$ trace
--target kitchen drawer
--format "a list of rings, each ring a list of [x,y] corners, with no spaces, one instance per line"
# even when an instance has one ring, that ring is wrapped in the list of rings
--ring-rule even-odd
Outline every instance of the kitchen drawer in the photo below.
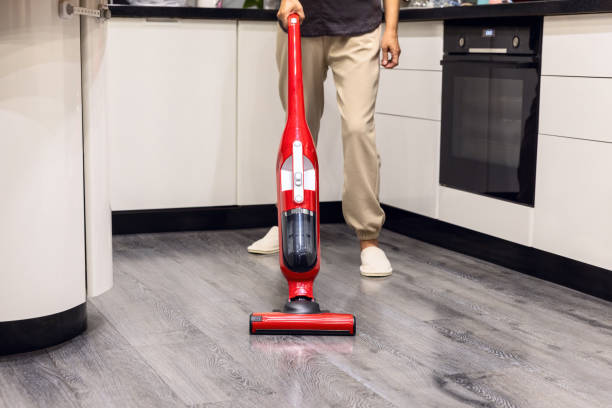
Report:
[[[510,241],[528,246],[532,245],[533,214],[535,209],[501,200],[440,186],[439,197],[439,219],[457,225]]]
[[[612,14],[594,14],[592,15],[582,15],[546,17],[544,23],[542,70],[543,75],[582,76],[605,77],[612,77],[612,20]]]
[[[440,120],[441,114],[441,102],[442,72],[430,71],[388,70],[382,70],[380,80],[376,112],[423,119]]]
[[[376,114],[377,144],[381,159],[381,186],[380,199],[382,203],[433,218],[437,218],[437,207],[439,160],[440,122],[380,114]]]
[[[399,65],[394,69],[430,70],[441,71],[441,67],[440,62],[443,56],[443,38],[444,26],[443,21],[430,21],[428,22],[400,22],[398,29],[399,42],[402,51]]]
[[[612,130],[610,126],[610,108],[612,104],[612,79],[604,78],[550,77],[543,77],[541,84],[540,122],[540,133],[544,134],[602,141],[612,142]]]
[[[536,200],[534,230],[534,246],[539,249],[612,270],[612,184],[609,179],[612,174],[612,144],[597,142],[540,135],[538,154]]]

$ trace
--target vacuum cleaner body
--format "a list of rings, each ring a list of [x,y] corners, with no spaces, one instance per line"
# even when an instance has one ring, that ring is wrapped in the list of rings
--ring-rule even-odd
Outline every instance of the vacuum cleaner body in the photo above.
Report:
[[[293,13],[288,19],[289,58],[288,65],[288,96],[287,121],[277,156],[277,198],[279,237],[279,260],[281,270],[288,282],[289,292],[288,300],[281,312],[263,313],[253,313],[250,317],[250,334],[286,334],[355,335],[355,319],[353,315],[322,312],[313,295],[313,283],[320,269],[319,214],[319,195],[318,164],[315,145],[305,119],[302,81],[300,27],[299,17]]]

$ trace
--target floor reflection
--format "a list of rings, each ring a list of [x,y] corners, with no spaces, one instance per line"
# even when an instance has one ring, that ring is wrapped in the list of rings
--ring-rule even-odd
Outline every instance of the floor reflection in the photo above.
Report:
[[[297,362],[301,359],[307,359],[312,356],[318,354],[325,354],[336,353],[345,355],[349,355],[353,353],[355,338],[348,336],[340,336],[336,337],[330,336],[326,337],[306,336],[281,336],[265,335],[261,336],[250,336],[250,350],[268,354],[284,354],[295,359]]]

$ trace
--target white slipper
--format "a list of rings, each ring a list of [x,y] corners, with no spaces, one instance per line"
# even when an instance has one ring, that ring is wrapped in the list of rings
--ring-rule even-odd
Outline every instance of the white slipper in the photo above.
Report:
[[[279,249],[278,228],[279,227],[275,226],[268,231],[264,237],[256,241],[247,248],[248,253],[261,254],[271,254],[278,253]]]
[[[362,276],[379,277],[388,276],[392,274],[392,267],[383,250],[377,247],[366,247],[361,252],[361,262],[360,271]]]

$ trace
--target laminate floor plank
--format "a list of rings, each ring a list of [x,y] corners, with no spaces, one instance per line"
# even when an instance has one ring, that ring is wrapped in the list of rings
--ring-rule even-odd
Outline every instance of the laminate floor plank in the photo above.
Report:
[[[48,407],[79,407],[76,398],[70,386],[72,379],[67,377],[62,371],[57,368],[46,351],[17,355],[10,360],[5,357],[0,364],[5,368],[10,366],[10,371],[1,370],[5,383],[9,383],[8,387],[10,391],[7,400],[3,394],[3,399],[0,406],[13,407],[25,406]]]
[[[86,333],[60,345],[41,351],[21,354],[0,358],[0,406],[14,407],[152,407],[185,406],[159,376],[138,353],[99,312],[93,305],[88,304],[88,329]],[[5,391],[20,388],[19,399],[14,396],[5,397]]]
[[[440,248],[385,230],[379,238],[395,269],[389,278],[362,278],[359,274],[359,247],[351,230],[342,224],[321,226],[322,270],[315,284],[315,294],[324,309],[357,314],[356,337],[249,336],[248,314],[280,308],[286,299],[287,285],[278,268],[278,257],[247,254],[245,247],[267,231],[258,229],[114,236],[115,289],[89,302],[89,330],[66,344],[40,352],[0,358],[0,406],[152,406],[217,408],[234,407],[543,407],[609,407],[612,395],[612,304],[484,261]]]

